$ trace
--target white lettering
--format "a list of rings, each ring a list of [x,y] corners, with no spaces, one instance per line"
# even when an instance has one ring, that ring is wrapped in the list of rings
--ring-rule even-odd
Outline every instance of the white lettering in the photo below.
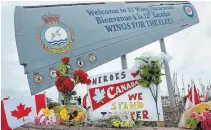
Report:
[[[112,91],[114,87],[110,87],[109,89],[108,87],[107,94],[110,99],[113,99],[115,96],[115,94],[112,95],[111,92]]]
[[[120,94],[121,93],[123,92],[121,90],[118,86],[116,89],[116,95]]]

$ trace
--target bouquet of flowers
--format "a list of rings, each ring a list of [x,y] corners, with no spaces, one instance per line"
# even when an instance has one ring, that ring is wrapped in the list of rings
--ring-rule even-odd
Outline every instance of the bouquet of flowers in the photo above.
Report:
[[[48,108],[45,108],[41,109],[37,116],[36,116],[34,120],[34,124],[39,125],[46,125],[51,124],[55,122],[56,122],[56,118],[55,114],[53,110],[49,110]]]
[[[76,84],[82,83],[80,84],[85,84],[89,85],[91,82],[92,81],[88,78],[88,74],[82,70],[76,70],[73,74],[73,78],[71,78],[72,72],[69,64],[70,60],[70,58],[68,57],[63,57],[61,60],[59,70],[56,71],[57,79],[55,83],[56,86],[58,91],[62,93],[64,98],[65,105],[68,105],[70,98],[72,94],[71,93],[73,90]]]
[[[200,114],[199,114],[195,112],[190,113],[188,117],[185,120],[185,124],[186,122],[187,127],[193,130],[211,130],[211,112],[209,111],[205,111],[203,112]]]
[[[161,70],[164,65],[164,62],[170,61],[171,57],[164,53],[158,54],[160,55],[150,52],[146,52],[142,54],[142,56],[136,58],[135,61],[133,68],[133,69],[137,70],[139,71],[137,71],[140,77],[140,80],[138,80],[139,84],[143,87],[148,87],[152,95],[156,105],[157,114],[158,118],[158,122],[159,120],[159,114],[157,105],[158,97],[158,87],[161,82],[162,82],[161,77],[165,74],[162,74]]]
[[[203,117],[202,119],[201,126],[203,130],[211,130],[211,112],[210,111],[206,111],[202,113]]]
[[[65,107],[63,107],[59,114],[59,116],[57,118],[57,123],[70,126],[73,126],[78,124],[81,123],[87,119],[87,117],[86,113],[81,110],[73,109],[72,107],[72,109]]]

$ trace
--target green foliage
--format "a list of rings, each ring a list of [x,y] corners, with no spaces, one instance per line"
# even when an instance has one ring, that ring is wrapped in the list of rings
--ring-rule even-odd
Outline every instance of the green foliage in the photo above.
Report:
[[[69,126],[73,126],[82,127],[83,126],[82,122],[75,122],[68,120],[65,121],[61,124],[64,125]]]
[[[163,75],[165,75],[161,73],[161,66],[159,62],[160,61],[151,61],[147,59],[141,58],[136,58],[136,60],[141,60],[145,63],[143,64],[142,64],[140,69],[139,70],[139,76],[142,78],[139,80],[139,84],[144,87],[150,87],[150,86],[152,83],[156,85],[158,85],[162,82],[161,77]]]
[[[121,123],[120,117],[117,116],[113,116],[111,117],[106,121],[108,125],[109,129],[111,127],[117,127],[115,128],[120,127],[120,123]]]
[[[195,130],[197,128],[197,124],[200,122],[197,118],[193,117],[195,118],[187,118],[186,117],[185,122],[187,125],[191,130]]]
[[[188,124],[192,121],[191,120],[190,118],[186,118],[185,121],[186,124]]]
[[[60,62],[60,67],[59,65],[60,73],[61,76],[66,76],[67,70],[67,68],[65,64],[66,63]]]
[[[146,80],[141,79],[137,82],[142,86],[145,87],[149,87],[151,83],[150,82]]]
[[[112,128],[110,127],[115,128],[130,128],[134,126],[134,122],[132,120],[130,121],[123,121],[119,118],[121,117],[115,116],[114,116],[110,117],[110,118],[106,120],[107,127]]]
[[[56,106],[59,106],[60,104],[56,102],[51,102],[47,104],[48,109],[51,109]]]
[[[135,125],[138,127],[143,126],[143,121],[141,120],[134,120]]]
[[[75,83],[78,84],[79,80],[79,76],[76,76]]]

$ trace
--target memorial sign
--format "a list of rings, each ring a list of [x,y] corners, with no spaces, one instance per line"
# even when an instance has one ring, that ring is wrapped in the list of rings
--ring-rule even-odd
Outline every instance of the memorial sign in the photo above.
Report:
[[[121,117],[125,116],[124,118],[125,120],[132,117],[138,119],[138,120],[153,121],[158,121],[158,119],[156,111],[156,106],[153,98],[150,92],[149,88],[140,86],[138,82],[140,78],[138,74],[138,72],[133,72],[133,70],[129,69],[128,70],[124,70],[115,72],[108,73],[91,77],[92,81],[92,84],[88,86],[88,92],[89,96],[88,97],[91,105],[91,109],[89,112],[90,118],[93,120],[101,118],[106,118],[110,116],[117,115]],[[159,90],[158,92],[158,104],[159,120],[163,122],[163,113],[161,101],[161,96]]]

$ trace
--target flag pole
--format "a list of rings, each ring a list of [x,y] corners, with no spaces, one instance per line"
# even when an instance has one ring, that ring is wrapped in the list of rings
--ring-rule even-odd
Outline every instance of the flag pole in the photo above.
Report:
[[[193,79],[191,82],[192,86],[191,84],[192,97],[192,101],[195,106],[195,93],[194,95],[195,85]]]
[[[182,80],[183,84],[184,94],[183,96],[185,96],[185,88],[183,76],[182,74]]]

